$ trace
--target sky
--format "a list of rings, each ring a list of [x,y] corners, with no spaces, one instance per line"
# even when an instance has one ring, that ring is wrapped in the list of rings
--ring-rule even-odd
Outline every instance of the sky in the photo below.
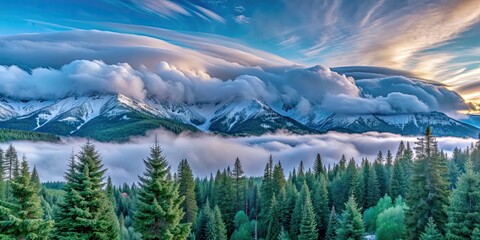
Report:
[[[379,66],[410,72],[421,78],[430,79],[446,84],[451,89],[457,91],[468,101],[480,101],[480,6],[480,0],[435,0],[415,1],[377,0],[310,0],[294,1],[288,0],[270,1],[236,0],[227,1],[215,0],[174,1],[168,0],[99,0],[75,1],[37,0],[15,1],[7,0],[0,3],[0,36],[11,36],[34,33],[41,34],[69,32],[77,29],[106,31],[115,33],[140,35],[162,40],[175,45],[192,48],[196,51],[214,51],[219,55],[228,49],[230,57],[241,55],[251,60],[287,65],[296,64],[308,66],[320,64],[328,67],[349,66]],[[18,64],[8,57],[3,57],[0,61],[4,65]],[[255,56],[245,56],[246,52]],[[125,61],[120,56],[117,61]]]

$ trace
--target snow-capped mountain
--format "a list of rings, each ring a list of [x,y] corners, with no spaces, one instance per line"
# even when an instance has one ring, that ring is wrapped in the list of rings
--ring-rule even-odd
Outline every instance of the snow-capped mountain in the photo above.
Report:
[[[76,97],[72,96],[57,100],[38,100],[22,101],[6,98],[0,99],[0,128],[8,128],[51,133],[63,136],[78,136],[89,137],[103,141],[123,141],[132,136],[145,134],[149,129],[163,128],[176,133],[184,131],[202,131],[230,135],[255,135],[282,130],[300,134],[315,133],[334,131],[362,133],[370,131],[389,132],[406,135],[416,135],[421,134],[429,123],[437,136],[447,136],[476,137],[479,131],[478,125],[473,124],[471,117],[468,123],[453,119],[442,113],[438,112],[397,115],[352,115],[324,112],[319,109],[307,116],[275,106],[270,106],[257,99],[235,99],[212,103],[198,103],[194,104],[176,103],[150,98],[143,101],[138,101],[120,94],[108,94]]]

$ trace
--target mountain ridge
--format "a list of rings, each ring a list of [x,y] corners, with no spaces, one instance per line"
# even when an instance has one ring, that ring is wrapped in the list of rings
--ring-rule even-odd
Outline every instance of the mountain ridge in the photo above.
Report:
[[[228,100],[212,103],[203,103],[191,104],[170,102],[153,98],[148,98],[143,101],[139,101],[120,94],[94,94],[89,96],[72,96],[54,100],[17,100],[4,97],[0,100],[0,128],[4,128],[48,133],[63,136],[76,136],[93,138],[102,141],[127,141],[131,136],[143,135],[149,130],[160,128],[176,133],[187,131],[198,132],[208,132],[216,134],[238,136],[259,135],[279,131],[286,131],[297,134],[305,134],[324,133],[330,131],[335,131],[351,133],[361,133],[373,131],[380,132],[389,132],[404,135],[420,135],[428,124],[432,125],[438,136],[476,137],[480,131],[479,126],[472,124],[472,120],[463,122],[452,118],[441,112],[435,112],[390,115],[370,114],[345,114],[324,112],[318,109],[306,116],[297,113],[288,108],[276,106],[271,106],[257,99],[238,99]]]

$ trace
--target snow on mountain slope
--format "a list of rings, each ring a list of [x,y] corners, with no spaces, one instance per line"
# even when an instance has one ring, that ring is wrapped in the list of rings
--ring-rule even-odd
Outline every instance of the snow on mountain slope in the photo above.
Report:
[[[429,113],[420,113],[396,115],[376,115],[372,114],[368,115],[356,115],[332,114],[319,124],[311,126],[321,131],[335,130],[345,132],[354,132],[358,133],[370,131],[389,132],[405,135],[421,135],[429,124],[434,130],[436,136],[475,137],[480,131],[478,128],[451,118],[444,114],[439,112],[431,112]]]
[[[185,130],[203,131],[223,134],[242,135],[256,135],[283,129],[300,134],[334,131],[362,133],[370,131],[389,132],[405,135],[415,135],[422,134],[428,123],[433,127],[436,135],[443,136],[476,137],[479,131],[480,123],[480,116],[471,116],[467,119],[460,121],[453,119],[442,113],[438,112],[392,115],[382,115],[368,114],[362,115],[331,113],[314,106],[312,111],[308,114],[302,114],[298,108],[293,108],[280,102],[271,106],[257,99],[238,99],[209,103],[198,103],[192,104],[168,102],[150,98],[143,101],[138,101],[120,94],[96,95],[77,97],[72,96],[63,99],[44,101],[39,100],[21,101],[4,98],[0,100],[0,128],[6,128],[41,131],[61,135],[98,136],[98,131],[106,131],[113,136],[119,135],[114,131],[121,131],[122,139],[131,134],[141,134],[150,129],[166,126],[175,133]]]

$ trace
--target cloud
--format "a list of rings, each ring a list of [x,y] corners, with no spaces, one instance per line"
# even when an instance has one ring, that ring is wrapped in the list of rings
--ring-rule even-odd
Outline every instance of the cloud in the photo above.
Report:
[[[218,170],[232,165],[236,157],[240,158],[246,174],[250,176],[260,176],[264,165],[271,153],[275,161],[281,161],[286,172],[290,171],[303,160],[307,168],[312,167],[316,154],[320,153],[325,165],[337,163],[342,154],[346,154],[347,158],[354,157],[358,163],[366,156],[370,161],[374,159],[379,150],[385,152],[389,150],[395,152],[401,140],[408,141],[412,144],[417,138],[385,133],[348,134],[332,132],[320,135],[295,135],[278,133],[261,136],[241,137],[223,137],[211,135],[192,135],[184,134],[176,135],[158,130],[147,137],[135,138],[128,144],[121,144],[93,142],[101,154],[105,167],[108,168],[107,175],[111,176],[115,184],[137,181],[137,176],[142,174],[144,167],[142,161],[148,154],[150,146],[153,142],[153,134],[156,134],[173,171],[177,169],[180,159],[187,158],[196,176],[205,177]],[[13,143],[19,154],[25,154],[31,166],[36,166],[43,181],[62,181],[72,149],[77,152],[86,141],[85,139],[68,138],[61,144],[21,142]],[[450,154],[455,147],[466,147],[477,140],[470,139],[449,138],[438,138],[440,148]],[[9,144],[3,143],[0,147],[4,150]]]
[[[355,80],[323,66],[316,66],[309,68],[293,68],[285,67],[284,71],[272,72],[243,70],[245,74],[239,75],[232,79],[221,79],[210,76],[211,72],[206,72],[181,70],[163,60],[153,70],[144,66],[136,69],[126,63],[108,64],[101,61],[76,60],[57,69],[45,68],[34,68],[28,72],[16,66],[0,66],[1,83],[0,88],[0,95],[17,99],[57,99],[72,95],[81,96],[97,93],[104,94],[118,93],[143,102],[147,97],[166,101],[191,104],[202,103],[214,103],[239,99],[258,99],[272,106],[276,106],[278,111],[282,112],[281,106],[287,104],[295,107],[295,111],[302,117],[316,111],[317,107],[330,112],[361,114],[398,114],[435,111],[454,112],[468,108],[458,94],[443,87],[401,77],[389,77]],[[243,69],[237,69],[238,73]]]

